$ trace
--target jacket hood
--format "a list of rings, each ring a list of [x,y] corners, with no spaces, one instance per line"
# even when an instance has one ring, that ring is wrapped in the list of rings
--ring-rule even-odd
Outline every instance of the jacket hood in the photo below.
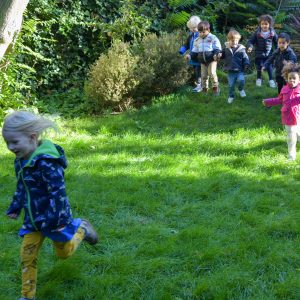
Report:
[[[33,152],[28,161],[24,167],[32,167],[40,158],[47,159],[54,159],[58,161],[61,166],[65,169],[67,166],[67,161],[65,156],[64,151],[61,147],[55,144],[48,140],[42,140],[41,144],[37,147],[37,149]]]
[[[275,31],[272,26],[271,28],[270,26],[269,31],[271,36],[274,36],[275,35]],[[261,34],[262,30],[261,31],[261,27],[259,27],[256,29],[256,32],[257,34]]]
[[[240,51],[247,48],[244,47],[246,46],[244,46],[240,44],[237,45],[237,50],[235,51]],[[231,47],[229,46],[229,42],[225,42],[225,47],[231,50]]]

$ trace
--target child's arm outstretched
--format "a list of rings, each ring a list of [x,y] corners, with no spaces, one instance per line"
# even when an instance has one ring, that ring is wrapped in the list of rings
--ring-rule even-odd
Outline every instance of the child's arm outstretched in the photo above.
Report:
[[[263,99],[262,103],[264,104],[262,105],[269,107],[273,106],[282,105],[282,96],[280,93],[279,96],[274,98]]]

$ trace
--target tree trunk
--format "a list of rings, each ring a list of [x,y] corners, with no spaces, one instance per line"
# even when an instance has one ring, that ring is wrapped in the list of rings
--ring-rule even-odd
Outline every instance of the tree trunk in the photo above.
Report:
[[[29,0],[0,0],[0,59],[3,57],[9,46],[11,44],[21,28],[23,16],[23,14],[28,4]]]

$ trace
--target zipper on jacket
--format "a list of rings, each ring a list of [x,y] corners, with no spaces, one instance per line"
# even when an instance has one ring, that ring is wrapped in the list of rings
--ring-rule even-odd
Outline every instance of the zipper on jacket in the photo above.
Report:
[[[30,201],[31,199],[29,191],[24,179],[23,174],[23,169],[20,165],[21,168],[19,172],[19,174],[21,177],[23,184],[24,185],[27,197],[27,201],[29,216],[32,224],[37,231],[38,231],[38,230],[33,219],[31,208],[31,204]],[[19,163],[20,164],[20,161]]]

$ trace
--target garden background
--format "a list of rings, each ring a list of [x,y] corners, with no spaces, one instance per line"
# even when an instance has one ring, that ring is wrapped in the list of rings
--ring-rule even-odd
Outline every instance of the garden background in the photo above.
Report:
[[[7,54],[1,63],[1,89],[0,102],[2,118],[11,109],[25,108],[48,114],[59,124],[60,134],[49,133],[52,140],[64,147],[69,161],[66,177],[67,189],[74,215],[90,219],[100,233],[101,241],[95,248],[84,244],[72,258],[63,261],[56,259],[49,241],[44,244],[40,257],[37,299],[300,299],[299,230],[299,162],[287,163],[285,136],[280,121],[280,108],[265,109],[261,103],[262,98],[276,96],[276,91],[265,84],[259,90],[255,85],[255,71],[248,72],[246,88],[247,96],[228,106],[226,76],[220,65],[221,96],[216,96],[191,93],[189,70],[177,52],[187,35],[185,24],[190,15],[195,14],[212,22],[214,32],[223,42],[229,28],[234,27],[243,34],[243,44],[257,23],[257,16],[266,13],[276,16],[277,32],[288,31],[296,40],[298,13],[278,10],[279,1],[119,1],[75,0],[71,1],[31,0],[27,9],[22,30],[11,52]],[[17,235],[22,219],[15,222],[4,216],[15,187],[12,157],[1,140],[0,191],[0,208],[3,213],[0,219],[1,270],[0,277],[0,299],[15,299],[19,296],[20,280],[19,247],[21,242]],[[99,84],[99,93],[93,94]]]

